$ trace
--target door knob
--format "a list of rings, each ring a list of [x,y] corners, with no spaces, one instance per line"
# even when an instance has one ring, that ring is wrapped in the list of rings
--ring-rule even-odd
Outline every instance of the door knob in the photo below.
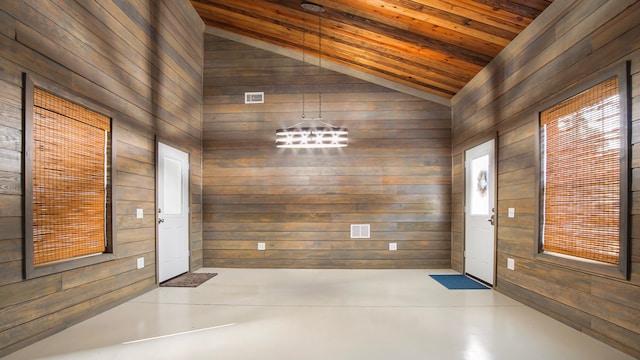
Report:
[[[158,221],[159,224],[163,223],[165,220],[163,218],[159,218]]]
[[[492,214],[490,218],[490,219],[486,220],[492,225],[496,224],[495,223],[495,208],[492,208],[491,210]]]

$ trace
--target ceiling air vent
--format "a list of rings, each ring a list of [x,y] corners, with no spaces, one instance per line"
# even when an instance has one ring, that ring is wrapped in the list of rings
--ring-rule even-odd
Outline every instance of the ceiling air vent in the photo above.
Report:
[[[370,224],[352,224],[351,227],[351,238],[370,238]]]
[[[253,104],[264,103],[264,92],[245,92],[245,104]]]

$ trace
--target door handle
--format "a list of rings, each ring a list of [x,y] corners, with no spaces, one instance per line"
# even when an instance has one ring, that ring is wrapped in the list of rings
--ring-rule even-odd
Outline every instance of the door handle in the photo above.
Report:
[[[492,213],[491,217],[487,220],[492,226],[495,225],[495,208],[492,208]]]
[[[158,221],[159,224],[163,223],[165,220],[163,218],[159,218]]]

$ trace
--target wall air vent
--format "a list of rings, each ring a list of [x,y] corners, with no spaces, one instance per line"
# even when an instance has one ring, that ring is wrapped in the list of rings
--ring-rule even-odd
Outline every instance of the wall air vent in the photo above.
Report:
[[[351,227],[351,238],[370,238],[370,224],[352,224]]]
[[[245,104],[255,104],[264,103],[264,92],[245,92]]]

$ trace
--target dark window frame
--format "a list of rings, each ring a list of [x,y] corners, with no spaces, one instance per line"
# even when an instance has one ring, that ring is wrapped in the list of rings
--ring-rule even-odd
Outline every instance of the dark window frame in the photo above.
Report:
[[[110,186],[111,200],[110,223],[107,223],[109,236],[106,243],[106,250],[102,253],[39,265],[34,265],[33,226],[33,167],[34,89],[36,85],[29,74],[23,73],[23,158],[24,234],[24,279],[30,279],[109,261],[116,259],[116,202],[115,183],[116,145],[117,137],[115,116],[105,115],[111,119],[111,151],[109,161],[109,173],[111,181]],[[85,98],[70,94],[65,97],[57,94],[59,92],[50,89],[45,86],[37,86],[40,88],[64,99],[102,114],[109,114],[109,111]]]
[[[628,279],[630,274],[630,233],[631,176],[632,172],[630,159],[631,143],[631,115],[630,62],[626,61],[607,68],[590,76],[555,95],[541,105],[535,113],[535,120],[537,125],[536,134],[536,199],[537,209],[535,230],[536,236],[534,257],[538,260],[575,270],[622,279]],[[619,261],[617,265],[597,262],[588,260],[545,253],[542,248],[542,236],[541,232],[543,217],[542,185],[540,113],[580,93],[593,87],[614,76],[618,77],[618,85],[620,97],[620,134],[621,138],[620,161],[620,220],[619,243]]]

